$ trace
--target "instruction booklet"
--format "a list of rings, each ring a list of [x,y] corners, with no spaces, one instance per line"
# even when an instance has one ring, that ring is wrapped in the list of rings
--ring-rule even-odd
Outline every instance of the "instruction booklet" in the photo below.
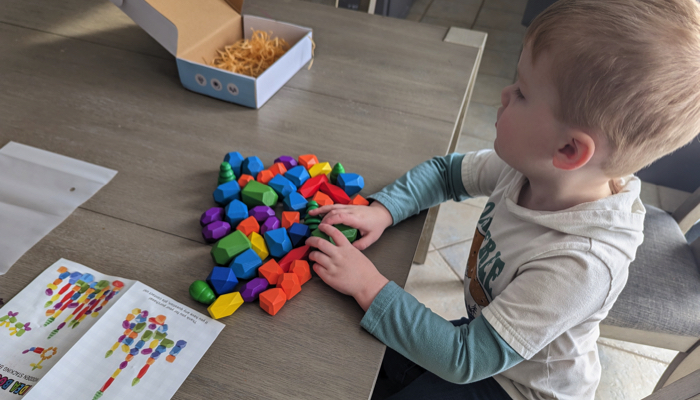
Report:
[[[175,301],[140,282],[103,274],[83,265],[61,258],[42,273],[0,310],[0,399],[106,399],[153,400],[170,399],[223,329],[223,324]]]

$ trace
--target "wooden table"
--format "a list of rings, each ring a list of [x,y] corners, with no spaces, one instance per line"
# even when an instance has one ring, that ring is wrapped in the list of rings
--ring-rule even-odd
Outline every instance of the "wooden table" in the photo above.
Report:
[[[277,0],[248,1],[243,12],[312,27],[317,48],[312,70],[303,69],[260,110],[252,110],[189,92],[180,86],[174,58],[114,6],[105,0],[68,0],[54,3],[36,0],[4,0],[0,6],[0,147],[11,140],[118,170],[116,178],[25,254],[0,281],[0,295],[6,302],[61,256],[113,275],[139,280],[187,305],[206,313],[205,307],[190,298],[186,289],[193,280],[205,278],[211,269],[210,247],[201,238],[198,217],[213,204],[212,194],[222,156],[230,150],[258,156],[267,164],[279,156],[312,153],[366,177],[365,194],[373,193],[421,161],[445,153],[452,142],[455,123],[461,112],[479,50],[442,42],[446,28],[380,17],[308,3]],[[363,314],[353,299],[337,293],[316,277],[273,318],[254,305],[242,306],[233,316],[220,320],[228,325],[176,394],[175,399],[224,398],[259,398],[352,399],[369,398],[385,346],[358,326]],[[366,253],[384,275],[403,286],[425,221],[425,212],[387,231]]]

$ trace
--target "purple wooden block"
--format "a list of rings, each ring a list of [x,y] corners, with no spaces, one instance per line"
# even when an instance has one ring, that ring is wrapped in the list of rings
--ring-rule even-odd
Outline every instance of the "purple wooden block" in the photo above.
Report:
[[[249,212],[249,216],[253,216],[259,223],[264,223],[269,217],[275,217],[275,211],[271,208],[267,206],[261,205],[260,206],[256,206],[252,208]]]
[[[203,227],[213,222],[218,221],[222,221],[224,216],[224,209],[220,207],[214,207],[209,209],[203,213],[200,219],[200,223]]]
[[[218,240],[231,233],[231,226],[228,222],[222,221],[214,221],[203,228],[202,233],[204,239],[208,242],[213,242]]]
[[[274,163],[280,162],[284,164],[287,170],[288,170],[298,165],[296,160],[292,157],[288,156],[280,156],[280,157],[274,160]]]
[[[261,226],[260,230],[260,234],[264,236],[266,232],[271,230],[278,229],[281,227],[280,221],[277,217],[273,216],[269,218],[265,220],[265,221]]]
[[[257,277],[253,279],[246,283],[240,291],[241,296],[245,302],[252,302],[256,300],[261,292],[265,291],[268,287],[268,282],[266,278]]]

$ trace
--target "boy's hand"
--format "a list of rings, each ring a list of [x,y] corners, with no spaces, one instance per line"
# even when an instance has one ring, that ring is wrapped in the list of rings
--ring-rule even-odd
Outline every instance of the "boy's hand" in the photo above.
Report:
[[[311,237],[306,240],[306,244],[319,250],[310,252],[309,259],[316,262],[313,266],[314,270],[323,281],[336,290],[344,294],[353,296],[364,311],[368,309],[375,297],[388,282],[388,279],[381,275],[371,261],[348,241],[346,237],[336,228],[324,222],[319,225],[319,229],[333,239],[336,245],[324,239],[317,237]]]
[[[308,213],[313,216],[324,214],[323,223],[332,225],[343,224],[358,229],[362,237],[351,245],[360,250],[364,250],[376,241],[382,234],[386,228],[392,225],[393,221],[392,217],[388,210],[380,203],[376,201],[368,206],[343,205],[337,204],[321,207]]]

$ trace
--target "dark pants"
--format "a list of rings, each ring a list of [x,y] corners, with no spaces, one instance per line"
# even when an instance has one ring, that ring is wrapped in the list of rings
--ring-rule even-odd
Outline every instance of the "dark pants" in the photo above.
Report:
[[[492,377],[476,382],[464,385],[451,383],[440,378],[407,359],[400,354],[390,348],[387,348],[372,396],[372,400],[390,399],[395,400],[403,399],[408,400],[439,400],[448,399],[471,400],[511,400],[511,398]],[[460,321],[451,321],[456,326],[467,324],[471,321],[463,317]]]

